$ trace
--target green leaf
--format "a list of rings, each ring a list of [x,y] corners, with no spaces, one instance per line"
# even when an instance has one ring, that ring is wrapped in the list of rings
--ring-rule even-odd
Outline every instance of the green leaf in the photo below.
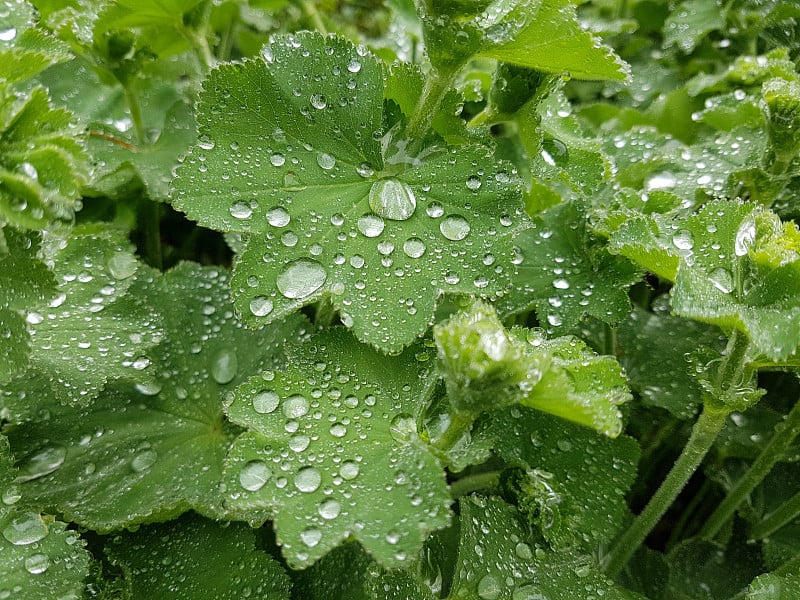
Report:
[[[711,31],[721,30],[725,27],[726,13],[725,9],[719,6],[717,0],[686,0],[676,7],[664,24],[664,42],[667,47],[677,45],[682,52],[687,54],[693,51],[700,41]]]
[[[629,76],[629,67],[607,46],[581,27],[576,17],[573,3],[569,0],[541,0],[534,13],[528,17],[528,23],[520,29],[513,24],[502,21],[498,24],[478,22],[480,26],[495,25],[496,31],[487,36],[489,41],[478,53],[483,56],[551,73],[566,73],[575,79],[604,80],[626,80]],[[485,20],[491,20],[489,9]],[[515,17],[520,17],[514,12],[510,12]]]
[[[24,492],[32,502],[58,512],[83,525],[104,532],[139,523],[169,518],[192,508],[215,517],[224,514],[218,486],[222,475],[222,464],[234,433],[222,418],[222,394],[262,368],[272,367],[286,340],[302,335],[303,318],[277,323],[268,331],[246,331],[234,320],[227,287],[229,277],[222,271],[185,263],[160,278],[148,273],[139,277],[129,293],[148,302],[159,311],[165,330],[160,344],[147,353],[154,372],[147,383],[110,385],[88,408],[75,409],[54,405],[50,398],[39,399],[37,418],[11,428],[8,433],[19,460]]]
[[[367,579],[368,569],[372,564],[370,557],[358,543],[345,543],[331,551],[314,564],[305,570],[292,572],[294,583],[293,590],[296,597],[305,600],[373,600],[364,589]]]
[[[28,364],[30,349],[30,336],[24,319],[19,313],[0,307],[0,384],[8,382],[23,372]]]
[[[13,482],[15,474],[7,438],[0,436],[0,534],[0,596],[53,600],[76,599],[83,597],[84,579],[88,574],[90,558],[76,532],[66,530],[66,524],[17,506],[20,496]]]
[[[791,600],[800,596],[800,573],[791,573],[779,574],[768,573],[756,577],[750,585],[745,600]]]
[[[614,440],[590,430],[556,418],[529,410],[512,408],[498,414],[472,434],[481,443],[489,443],[496,454],[509,464],[536,471],[543,484],[536,492],[547,496],[546,503],[535,502],[535,497],[525,499],[521,504],[538,508],[538,513],[530,513],[531,521],[538,524],[544,537],[555,546],[571,545],[588,551],[614,537],[628,513],[625,496],[635,479],[640,450],[633,439],[623,436]]]
[[[670,316],[663,310],[652,313],[637,308],[619,326],[617,333],[620,350],[620,361],[634,390],[638,392],[643,404],[664,408],[679,419],[689,419],[696,414],[702,399],[702,388],[698,380],[690,371],[693,367],[690,361],[692,353],[703,347],[713,348],[718,353],[722,353],[721,334],[718,330],[690,320]]]
[[[515,600],[519,598],[557,598],[561,600],[585,600],[590,597],[601,597],[615,600],[632,599],[640,597],[617,586],[599,572],[591,557],[569,552],[553,552],[531,535],[516,509],[497,498],[473,497],[461,500],[461,536],[454,579],[449,599]]]
[[[289,600],[290,581],[279,563],[257,548],[255,533],[246,525],[235,523],[226,526],[189,515],[179,520],[163,524],[147,526],[134,533],[128,533],[114,537],[105,550],[114,565],[120,566],[129,582],[132,600],[160,598],[203,600],[236,600],[247,597],[256,600]]]
[[[640,272],[632,263],[609,253],[603,240],[593,233],[587,225],[586,212],[574,201],[553,207],[534,219],[534,227],[521,233],[515,240],[519,247],[523,258],[513,292],[499,301],[504,312],[520,312],[534,306],[541,325],[551,333],[561,333],[574,328],[586,314],[613,325],[622,320],[629,311],[628,287],[640,280]]]
[[[237,263],[232,284],[236,303],[246,323],[260,324],[277,319],[327,294],[357,337],[386,351],[399,351],[428,329],[438,297],[445,291],[493,296],[503,292],[515,270],[512,234],[525,224],[518,182],[506,165],[493,160],[487,147],[428,148],[418,156],[406,155],[407,141],[394,139],[382,130],[383,76],[379,62],[343,39],[309,34],[279,38],[262,52],[265,59],[220,67],[206,81],[199,111],[200,140],[177,172],[173,204],[202,224],[219,230],[249,233],[247,247]]]
[[[24,96],[12,94],[4,85],[0,85],[0,135],[4,141],[0,155],[0,218],[17,227],[40,229],[52,221],[72,218],[76,201],[80,195],[80,187],[88,178],[88,163],[82,142],[70,126],[70,113],[62,109],[50,109],[46,90],[39,88]]]
[[[0,19],[0,31],[3,35],[0,39],[0,81],[11,83],[20,82],[33,76],[50,66],[71,59],[71,54],[67,45],[48,35],[42,30],[36,27],[34,21],[34,12],[31,6],[25,1],[16,0],[8,3]]]
[[[353,337],[342,329],[331,329],[293,351],[287,370],[269,371],[249,381],[238,389],[226,412],[232,421],[251,430],[238,438],[228,458],[226,471],[227,505],[245,515],[272,510],[277,537],[288,564],[294,567],[306,567],[349,538],[357,539],[378,562],[391,568],[409,563],[429,533],[449,523],[449,498],[441,466],[425,444],[417,437],[415,423],[430,384],[431,351],[415,346],[398,356],[387,357],[357,343]]]
[[[111,230],[96,232],[94,228],[75,229],[68,237],[50,236],[42,251],[45,260],[52,263],[58,286],[58,295],[48,303],[37,302],[26,307],[32,350],[30,373],[8,385],[8,391],[30,391],[34,382],[52,384],[48,391],[52,399],[62,402],[86,404],[99,393],[108,382],[115,379],[142,379],[143,352],[155,343],[160,333],[158,321],[146,307],[139,306],[126,292],[132,283],[139,264],[120,234]]]

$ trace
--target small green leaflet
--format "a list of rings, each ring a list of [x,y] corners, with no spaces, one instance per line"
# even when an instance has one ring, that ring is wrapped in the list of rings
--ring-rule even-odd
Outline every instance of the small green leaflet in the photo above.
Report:
[[[83,142],[70,126],[71,114],[65,110],[50,108],[47,92],[39,87],[27,95],[15,95],[4,83],[0,81],[0,134],[3,144],[0,154],[0,218],[20,228],[41,229],[52,221],[71,219],[76,201],[80,196],[80,187],[88,178],[88,161]]]
[[[276,323],[267,331],[248,331],[235,322],[228,292],[228,278],[225,271],[184,263],[161,277],[142,267],[129,293],[159,312],[165,330],[159,345],[148,351],[149,370],[155,370],[148,381],[136,384],[120,383],[109,385],[87,409],[57,406],[47,394],[30,410],[36,417],[9,429],[9,438],[20,462],[20,478],[26,498],[88,527],[104,532],[139,523],[170,518],[192,508],[216,518],[224,514],[218,486],[222,475],[222,464],[234,433],[222,417],[222,393],[261,369],[273,366],[287,340],[302,337],[303,319],[297,316],[284,323]]]
[[[68,237],[48,236],[42,250],[43,260],[51,264],[58,284],[57,295],[48,302],[32,300],[25,306],[33,351],[29,372],[4,387],[7,392],[31,392],[36,385],[53,382],[48,391],[54,401],[86,404],[100,392],[108,381],[115,379],[142,379],[145,350],[156,343],[160,330],[158,321],[147,308],[139,305],[126,292],[134,280],[139,263],[132,253],[130,245],[118,231],[87,228],[74,228]],[[35,277],[40,278],[43,274],[34,270]]]
[[[687,54],[693,51],[700,41],[711,31],[724,29],[727,10],[718,5],[717,0],[686,0],[676,7],[664,24],[664,42],[667,47],[677,45],[682,52]]]
[[[622,320],[631,308],[627,288],[640,280],[640,272],[631,262],[608,253],[606,242],[592,232],[588,225],[585,211],[574,201],[555,206],[536,217],[532,228],[521,233],[516,239],[523,258],[513,292],[499,301],[503,312],[520,312],[534,306],[541,325],[550,333],[566,332],[575,327],[586,314],[613,325]]]
[[[720,326],[725,330],[738,329],[750,336],[753,358],[763,357],[776,362],[791,360],[800,345],[800,234],[793,222],[782,224],[774,214],[754,204],[720,200],[708,203],[695,215],[673,222],[655,218],[630,219],[612,237],[611,246],[649,270],[675,282],[672,292],[672,308],[676,315]]]
[[[20,501],[21,495],[14,481],[15,473],[7,439],[0,434],[0,530],[0,597],[35,598],[39,600],[77,600],[83,597],[84,580],[88,572],[90,555],[84,549],[84,544],[75,531],[67,531],[64,523],[31,511]]]
[[[254,600],[288,600],[291,583],[282,567],[263,551],[256,548],[256,535],[248,526],[238,523],[223,525],[192,515],[187,515],[179,520],[145,527],[134,533],[125,533],[114,537],[105,550],[111,562],[121,568],[128,582],[131,600],[147,600],[165,598],[180,600],[239,600],[243,598]]]
[[[478,22],[479,28],[491,27],[486,35],[487,39],[478,54],[491,58],[552,73],[566,73],[570,76],[579,79],[600,80],[604,79],[625,80],[629,77],[629,66],[617,56],[611,48],[603,45],[596,37],[581,28],[576,16],[574,5],[571,0],[542,0],[531,15],[519,15],[516,10],[509,13],[512,17],[497,23],[492,22],[498,14],[503,15],[503,11],[492,6]],[[521,16],[528,21],[521,28],[513,21]],[[493,4],[502,5],[507,4],[501,1]]]
[[[358,343],[348,332],[338,327],[317,336],[292,352],[287,370],[265,372],[238,388],[226,411],[232,421],[251,430],[237,439],[228,459],[226,469],[227,506],[243,516],[259,520],[265,509],[273,511],[278,542],[290,567],[305,568],[350,537],[357,539],[378,562],[389,567],[409,564],[429,533],[449,523],[449,497],[441,465],[417,435],[415,423],[431,382],[432,350],[415,345],[399,356],[386,356]]]
[[[50,66],[71,59],[68,47],[62,42],[49,36],[42,30],[35,27],[33,8],[23,0],[8,0],[5,4],[0,21],[0,81],[15,83],[29,78]]]
[[[384,70],[374,57],[343,39],[312,34],[279,37],[262,51],[263,59],[218,68],[204,84],[199,111],[200,140],[178,170],[174,186],[174,205],[204,225],[223,231],[248,233],[247,247],[235,266],[232,285],[235,301],[246,323],[259,324],[278,319],[327,294],[358,338],[385,351],[398,351],[424,333],[431,320],[438,297],[444,292],[497,296],[507,288],[518,262],[511,236],[527,223],[521,202],[520,184],[509,165],[492,160],[489,148],[475,145],[449,149],[434,147],[409,155],[411,141],[383,131]]]
[[[792,573],[778,574],[768,573],[759,576],[753,580],[749,587],[745,600],[793,600],[800,596],[800,573]]]

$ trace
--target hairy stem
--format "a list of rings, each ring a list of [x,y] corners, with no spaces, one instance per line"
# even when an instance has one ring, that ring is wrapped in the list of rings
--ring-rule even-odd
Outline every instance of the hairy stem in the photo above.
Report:
[[[317,31],[323,34],[329,33],[322,19],[322,16],[318,10],[313,0],[299,0],[299,4],[302,11],[306,17],[311,23]]]
[[[318,303],[316,309],[314,320],[314,324],[323,328],[330,326],[336,315],[336,309],[334,306],[332,301],[329,296],[324,296]]]
[[[761,521],[752,527],[750,534],[751,538],[757,540],[763,539],[770,535],[784,525],[792,521],[800,515],[800,491]]]
[[[140,146],[145,143],[145,132],[141,108],[138,97],[132,87],[130,83],[123,83],[122,85],[126,101],[128,105],[129,111],[136,135],[137,142]]]
[[[721,528],[732,516],[738,507],[752,491],[766,476],[774,466],[784,455],[794,440],[800,433],[800,402],[797,402],[784,421],[776,425],[774,434],[765,448],[743,476],[739,480],[723,501],[712,514],[706,522],[700,533],[704,539],[711,539],[718,533]]]
[[[459,413],[452,413],[449,426],[440,439],[436,441],[434,445],[437,450],[445,453],[453,447],[464,435],[471,427],[474,419],[470,416]]]
[[[494,488],[499,484],[501,471],[491,471],[489,472],[481,473],[464,477],[452,483],[450,487],[451,497],[455,499],[473,492],[483,490]]]
[[[445,72],[431,69],[426,78],[422,92],[414,112],[409,121],[405,131],[406,136],[413,147],[418,146],[430,128],[436,113],[445,95],[452,87],[456,72]]]
[[[679,494],[699,466],[716,439],[725,422],[728,412],[706,406],[694,426],[690,438],[673,467],[645,508],[630,527],[616,542],[612,551],[606,558],[604,568],[606,574],[613,579],[618,574]]]
[[[139,216],[140,226],[143,237],[143,251],[146,262],[157,269],[163,269],[163,260],[160,228],[161,214],[161,207],[160,203],[144,198],[139,202]]]

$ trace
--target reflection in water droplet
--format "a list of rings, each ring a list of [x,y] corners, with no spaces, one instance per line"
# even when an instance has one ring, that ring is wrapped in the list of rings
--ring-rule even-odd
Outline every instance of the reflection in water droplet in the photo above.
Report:
[[[414,214],[416,207],[416,197],[410,186],[404,182],[394,178],[386,178],[374,182],[369,192],[369,205],[376,214],[382,217],[393,220],[407,220]]]
[[[24,512],[15,515],[3,530],[3,535],[7,541],[15,545],[28,545],[39,541],[46,537],[48,533],[47,528],[40,515],[32,512]]]
[[[298,434],[291,437],[289,441],[289,446],[293,451],[298,452],[302,452],[307,449],[310,443],[310,439],[307,435]]]
[[[336,159],[332,155],[325,153],[319,153],[317,156],[317,164],[324,170],[328,170],[333,169],[336,164]]]
[[[239,477],[240,486],[249,491],[257,491],[263,487],[269,480],[271,476],[271,472],[268,467],[263,461],[258,460],[254,460],[247,463],[240,472]]]
[[[327,100],[325,96],[321,94],[315,94],[311,96],[310,102],[313,107],[320,110],[326,108],[327,104]]]
[[[345,436],[347,432],[346,426],[341,423],[336,422],[331,426],[329,431],[332,436],[340,438]]]
[[[339,473],[342,478],[346,480],[351,480],[357,477],[360,470],[359,466],[356,462],[352,461],[346,461],[340,466]]]
[[[269,314],[273,309],[273,302],[268,298],[264,296],[257,296],[251,300],[249,306],[251,313],[255,316],[263,317]]]
[[[57,470],[64,462],[66,457],[67,451],[66,447],[62,445],[52,445],[44,448],[26,459],[24,463],[20,466],[16,480],[18,483],[22,483],[40,478]]]
[[[309,547],[313,547],[318,544],[322,537],[322,532],[318,529],[314,528],[310,528],[303,531],[300,535],[301,539],[305,545]]]
[[[379,216],[371,213],[363,215],[358,219],[357,224],[359,230],[365,237],[372,238],[379,236],[383,232],[385,225],[384,220]]]
[[[307,399],[300,395],[292,395],[285,400],[282,407],[284,415],[288,418],[293,419],[301,417],[307,414],[309,410],[309,403]]]
[[[412,237],[405,241],[403,245],[403,249],[406,255],[412,258],[419,258],[425,253],[426,247],[424,243],[420,238]]]
[[[36,575],[46,572],[51,563],[50,559],[46,554],[40,553],[36,553],[26,558],[24,562],[25,569],[32,575]]]
[[[734,242],[734,251],[736,255],[740,257],[748,254],[749,248],[755,243],[756,233],[756,227],[754,219],[748,217],[740,226],[736,234]]]
[[[459,241],[465,239],[470,232],[471,227],[464,217],[457,215],[450,215],[443,220],[440,224],[440,231],[445,238],[452,241]]]
[[[278,275],[276,285],[281,294],[290,299],[299,299],[304,298],[316,291],[325,283],[327,276],[325,269],[316,261],[311,259],[299,259],[289,263]]]
[[[319,487],[321,482],[321,476],[319,471],[312,467],[305,467],[299,471],[295,477],[294,484],[297,489],[302,492],[308,493],[316,491]]]
[[[692,233],[688,230],[680,230],[673,236],[672,241],[673,245],[677,248],[681,250],[691,250],[694,245],[694,241]]]
[[[288,212],[282,207],[277,206],[267,210],[266,217],[267,221],[271,226],[278,227],[283,227],[289,224],[291,218]]]
[[[234,218],[241,219],[245,219],[249,218],[252,214],[252,210],[250,206],[243,202],[239,201],[230,206],[229,212]]]
[[[731,272],[724,268],[718,268],[709,273],[709,279],[715,287],[724,293],[730,293],[733,289],[733,278]]]
[[[554,280],[552,284],[554,288],[559,289],[566,290],[564,289],[569,289],[570,285],[568,281],[567,280],[562,278],[557,278],[559,279]]]
[[[211,360],[211,365],[210,372],[213,379],[219,384],[226,384],[233,380],[236,375],[238,364],[237,354],[232,349],[226,348],[220,348],[213,356]]]
[[[338,501],[332,499],[328,499],[320,504],[318,508],[318,512],[320,516],[324,519],[329,520],[335,519],[339,515],[341,511],[341,507]]]
[[[501,585],[498,579],[492,575],[486,575],[478,582],[477,591],[479,597],[484,600],[495,600],[499,598],[502,590]]]
[[[114,278],[120,280],[125,279],[131,276],[136,272],[137,266],[137,262],[134,256],[130,254],[122,252],[120,252],[113,255],[108,262],[108,267],[111,274]]]
[[[144,472],[154,465],[157,460],[157,453],[152,450],[146,450],[135,455],[131,463],[131,468],[136,472]]]
[[[253,397],[252,404],[255,411],[260,414],[268,414],[274,412],[279,403],[279,397],[277,393],[271,390],[262,390]]]

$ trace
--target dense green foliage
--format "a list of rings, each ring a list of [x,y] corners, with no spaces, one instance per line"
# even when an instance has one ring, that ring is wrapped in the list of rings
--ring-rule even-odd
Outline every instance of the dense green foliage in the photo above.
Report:
[[[800,7],[795,0],[365,0],[1,0],[0,22],[0,598],[403,600],[792,599],[800,597],[800,135]]]

